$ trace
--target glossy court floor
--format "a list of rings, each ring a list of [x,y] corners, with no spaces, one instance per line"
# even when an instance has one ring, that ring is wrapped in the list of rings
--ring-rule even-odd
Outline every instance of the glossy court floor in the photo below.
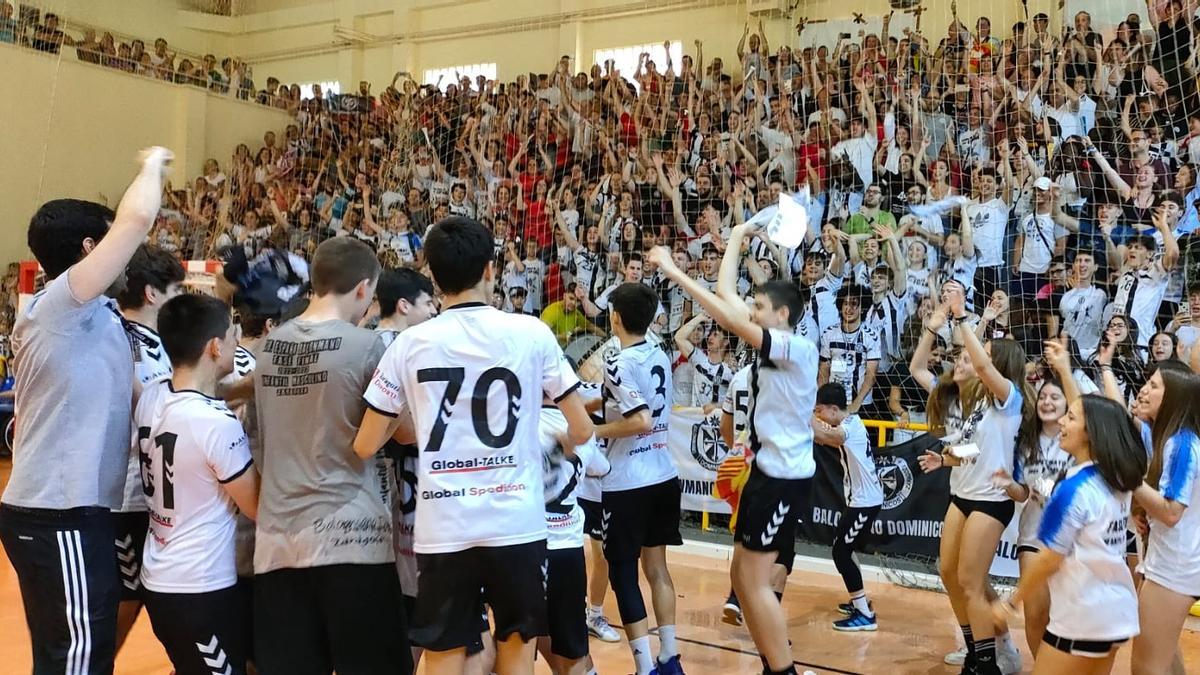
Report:
[[[957,629],[944,596],[934,592],[901,588],[884,582],[867,584],[880,619],[880,631],[873,633],[843,634],[831,629],[837,603],[846,601],[840,578],[833,575],[798,571],[790,578],[784,601],[798,671],[843,674],[953,674],[959,670],[942,664],[943,654],[954,649]],[[721,607],[728,589],[728,562],[713,555],[714,546],[699,546],[670,556],[677,597],[677,629],[685,669],[689,675],[710,675],[761,672],[761,666],[747,631],[720,622]],[[15,574],[0,551],[0,675],[24,675],[31,672],[29,646]],[[156,641],[144,612],[117,660],[115,675],[165,675],[170,672],[169,661]],[[625,643],[608,644],[591,641],[599,673],[605,675],[631,672],[633,664]],[[1196,619],[1181,638],[1188,672],[1200,672],[1200,634],[1194,633]],[[1026,673],[1033,668],[1019,624],[1012,632],[1024,655]],[[1115,673],[1128,673],[1128,646],[1119,656]],[[6,484],[11,464],[0,460],[0,486]],[[610,593],[606,607],[609,618],[616,622],[616,607]],[[538,673],[550,672],[539,662]]]

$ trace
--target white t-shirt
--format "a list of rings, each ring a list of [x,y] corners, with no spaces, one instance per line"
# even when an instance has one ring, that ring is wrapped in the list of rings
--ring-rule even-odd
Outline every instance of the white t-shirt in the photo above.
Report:
[[[1029,496],[1023,505],[1020,515],[1017,546],[1025,546],[1040,549],[1041,545],[1038,536],[1044,508],[1052,493],[1055,485],[1065,472],[1074,462],[1073,458],[1061,448],[1058,435],[1050,436],[1041,433],[1038,438],[1039,446],[1038,456],[1034,462],[1025,463],[1019,455],[1015,460],[1013,479],[1029,488]]]
[[[975,248],[979,267],[988,267],[1003,266],[1006,260],[1005,239],[1008,223],[1009,207],[1003,200],[997,197],[987,202],[969,204],[965,207],[967,216],[972,223],[973,237],[972,241]]]
[[[172,377],[173,369],[157,331],[145,325],[131,321],[130,323],[137,335],[133,345],[134,379],[146,391],[147,384]],[[131,430],[132,434],[123,501],[118,513],[145,512],[146,506],[141,481],[141,467],[140,448],[136,427]]]
[[[1087,359],[1098,347],[1103,328],[1104,309],[1108,301],[1108,297],[1104,290],[1094,286],[1069,289],[1063,296],[1060,302],[1059,310],[1063,318],[1063,330],[1077,342],[1082,356]]]
[[[839,451],[843,474],[844,497],[848,506],[855,508],[863,508],[881,505],[883,501],[883,491],[877,473],[867,431],[858,415],[849,415],[843,421],[841,426],[845,436],[845,440]]]
[[[1104,481],[1093,463],[1089,462],[1069,468],[1066,477],[1056,488],[1045,509],[1038,538],[1045,547],[1064,556],[1064,561],[1048,581],[1051,604],[1048,630],[1065,639],[1093,641],[1124,640],[1139,634],[1137,595],[1125,561],[1126,533],[1130,512],[1131,493],[1115,493]]]
[[[815,406],[818,359],[818,349],[809,337],[774,329],[764,329],[762,343],[750,373],[749,446],[754,453],[756,466],[767,476],[777,479],[802,479],[812,477],[816,471],[812,448],[813,438],[810,419]]]
[[[1184,506],[1183,515],[1173,527],[1153,518],[1150,519],[1150,533],[1142,569],[1147,579],[1177,593],[1200,597],[1200,509],[1191,509],[1191,504],[1200,502],[1200,440],[1193,430],[1183,429],[1165,442],[1163,450],[1163,470],[1158,487],[1164,498]]]
[[[222,487],[253,468],[248,440],[240,422],[222,401],[191,390],[175,391],[165,379],[150,386],[164,391],[141,397],[135,415],[145,469],[142,478],[151,524],[144,548],[141,581],[148,590],[166,593],[203,593],[232,587],[237,581],[235,536],[237,507]]]
[[[662,348],[644,340],[606,357],[603,392],[605,421],[613,421],[636,413],[641,410],[648,410],[652,418],[651,429],[637,436],[607,439],[606,450],[612,469],[601,481],[603,492],[630,490],[657,484],[678,476],[667,444],[672,374],[669,360]]]
[[[949,445],[976,444],[980,453],[975,457],[963,460],[961,465],[952,467],[950,482],[951,494],[960,498],[969,500],[1002,502],[1010,499],[1004,491],[993,484],[992,477],[999,468],[1012,475],[1016,437],[1021,421],[1023,397],[1019,389],[1011,382],[1006,400],[995,400],[992,404],[982,401],[975,411],[963,417],[961,429],[947,441]]]
[[[733,435],[735,444],[741,444],[745,442],[744,436],[748,430],[751,391],[750,386],[750,377],[753,365],[746,365],[735,373],[727,390],[726,395],[722,403],[722,412],[731,415],[733,419]]]
[[[550,329],[535,317],[507,314],[480,303],[450,307],[435,318],[403,331],[386,351],[363,397],[372,408],[386,415],[411,414],[421,452],[417,473],[419,487],[413,546],[416,553],[448,553],[481,546],[509,546],[546,538],[538,418],[544,394],[558,401],[579,385]]]
[[[873,181],[873,162],[874,154],[878,146],[878,141],[874,128],[867,130],[863,136],[841,141],[834,146],[830,155],[835,158],[844,156],[853,166],[865,185],[871,185]]]
[[[585,475],[602,476],[609,471],[609,464],[594,437],[575,447],[575,457],[565,458],[558,436],[567,432],[567,420],[555,406],[543,407],[540,414],[539,431],[540,446],[543,453],[543,476],[548,550],[577,549],[584,545],[584,512],[577,502],[578,491],[577,487]]]
[[[1125,273],[1118,279],[1114,293],[1112,306],[1113,310],[1131,318],[1136,322],[1138,330],[1137,341],[1138,346],[1146,347],[1155,332],[1155,323],[1167,284],[1167,275],[1156,261],[1147,267]]]
[[[1045,274],[1048,270],[1054,254],[1056,240],[1066,236],[1066,230],[1057,225],[1049,214],[1029,214],[1023,218],[1018,231],[1023,235],[1023,245],[1019,267],[1020,272],[1031,274]]]

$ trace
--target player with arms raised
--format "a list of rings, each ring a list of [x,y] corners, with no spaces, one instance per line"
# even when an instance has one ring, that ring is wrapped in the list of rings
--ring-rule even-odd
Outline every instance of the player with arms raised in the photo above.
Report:
[[[795,525],[799,513],[799,500],[815,471],[810,420],[814,408],[818,362],[818,347],[808,338],[794,333],[804,308],[796,285],[773,280],[755,290],[753,308],[749,313],[735,289],[743,240],[756,226],[743,223],[732,230],[720,268],[715,296],[673,264],[669,249],[660,247],[650,251],[649,260],[658,265],[664,275],[680,284],[720,325],[743,339],[758,352],[751,374],[751,406],[749,416],[749,444],[754,454],[754,466],[741,498],[731,573],[734,589],[745,613],[746,623],[769,673],[795,673],[787,635],[786,617],[773,592],[771,578],[779,553],[794,546]]]
[[[460,216],[441,220],[428,234],[424,251],[434,279],[443,294],[443,313],[398,335],[386,353],[364,395],[369,405],[354,446],[360,457],[372,456],[390,437],[410,443],[414,433],[400,427],[411,422],[420,451],[414,547],[419,571],[417,600],[410,631],[413,644],[424,648],[428,673],[461,673],[468,645],[479,640],[479,608],[485,600],[493,612],[498,650],[495,670],[502,675],[533,672],[533,638],[548,634],[543,571],[547,556],[539,420],[543,394],[555,401],[568,423],[563,445],[569,449],[591,437],[594,428],[575,389],[579,383],[549,328],[534,317],[502,313],[486,304],[496,278],[491,235],[480,223]]]

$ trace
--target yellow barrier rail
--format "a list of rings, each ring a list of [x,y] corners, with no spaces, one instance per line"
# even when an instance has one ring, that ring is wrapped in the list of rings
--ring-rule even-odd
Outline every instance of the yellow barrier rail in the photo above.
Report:
[[[929,431],[929,425],[925,423],[915,423],[903,424],[894,421],[874,420],[862,420],[865,427],[877,430],[878,447],[882,447],[886,445],[889,430],[906,430],[924,432]],[[703,531],[710,531],[710,515],[706,508],[702,512],[702,519],[701,526]]]

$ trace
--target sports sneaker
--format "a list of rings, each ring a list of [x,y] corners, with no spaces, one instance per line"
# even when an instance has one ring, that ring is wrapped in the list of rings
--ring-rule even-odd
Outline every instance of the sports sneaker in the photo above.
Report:
[[[944,663],[948,665],[962,665],[965,663],[968,652],[967,648],[964,646],[953,652],[946,654],[944,658]]]
[[[876,617],[866,615],[857,610],[852,608],[852,613],[847,616],[847,618],[833,622],[833,626],[835,630],[847,632],[876,631],[878,626]]]
[[[681,659],[680,655],[675,655],[665,662],[658,661],[656,660],[654,668],[650,671],[650,675],[685,675],[681,665]]]
[[[1011,640],[997,640],[997,665],[1004,675],[1011,675],[1022,671],[1023,666],[1021,654]]]
[[[853,603],[840,603],[837,607],[837,611],[844,616],[849,616],[853,614],[855,610]],[[874,613],[873,602],[869,601],[868,604],[870,610]]]
[[[742,626],[744,622],[743,613],[736,595],[732,591],[723,607],[723,612],[722,621],[728,624],[736,626]]]
[[[588,611],[586,620],[588,631],[590,635],[604,642],[613,643],[620,641],[620,635],[617,630],[612,627],[603,614],[594,614]]]

